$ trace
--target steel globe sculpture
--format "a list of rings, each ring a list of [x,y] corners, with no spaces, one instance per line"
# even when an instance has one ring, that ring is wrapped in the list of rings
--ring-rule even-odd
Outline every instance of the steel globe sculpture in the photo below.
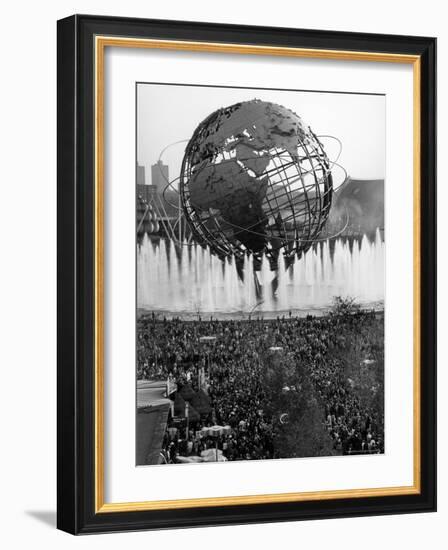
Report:
[[[180,177],[180,193],[184,213],[195,238],[202,245],[208,245],[213,253],[221,258],[232,255],[241,258],[249,252],[259,257],[264,252],[275,269],[280,252],[289,263],[309,249],[318,237],[327,219],[331,207],[333,184],[330,162],[319,139],[296,113],[280,105],[255,99],[216,110],[197,127],[185,150]]]

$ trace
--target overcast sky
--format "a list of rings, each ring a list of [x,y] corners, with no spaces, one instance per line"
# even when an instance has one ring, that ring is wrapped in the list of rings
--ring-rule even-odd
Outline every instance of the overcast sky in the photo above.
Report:
[[[138,84],[137,93],[137,162],[146,168],[146,183],[151,184],[151,167],[166,147],[182,140],[189,140],[198,124],[216,109],[255,98],[280,104],[290,109],[300,116],[316,135],[332,135],[338,137],[344,146],[338,162],[345,168],[351,177],[365,179],[380,179],[385,177],[385,97],[372,95],[228,88],[150,84]],[[168,148],[162,155],[163,162],[169,166],[170,180],[178,178],[186,142]],[[321,139],[328,155],[333,161],[339,149],[338,145],[330,140]],[[339,180],[343,176],[339,170]]]

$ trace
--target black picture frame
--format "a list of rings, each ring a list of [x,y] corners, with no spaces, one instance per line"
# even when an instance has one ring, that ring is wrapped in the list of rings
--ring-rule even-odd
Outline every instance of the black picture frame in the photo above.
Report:
[[[57,410],[58,460],[57,527],[72,534],[251,523],[424,512],[436,511],[436,42],[435,38],[200,23],[77,15],[58,21],[58,88],[57,92],[58,136],[58,265],[58,359]],[[419,56],[421,75],[420,98],[420,141],[421,147],[420,180],[421,255],[420,374],[420,453],[421,467],[420,492],[416,494],[189,508],[103,512],[95,511],[95,325],[95,238],[95,147],[94,40],[97,35],[285,47],[384,53]]]

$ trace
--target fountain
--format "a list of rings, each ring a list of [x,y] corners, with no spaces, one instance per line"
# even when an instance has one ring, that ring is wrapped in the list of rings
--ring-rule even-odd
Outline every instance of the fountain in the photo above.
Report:
[[[350,243],[348,239],[339,239],[317,243],[288,269],[281,254],[277,272],[271,272],[267,256],[263,256],[260,269],[254,272],[253,257],[247,254],[244,261],[244,281],[239,275],[237,267],[232,257],[222,261],[212,254],[209,248],[203,248],[196,244],[179,246],[166,239],[152,240],[146,235],[137,250],[137,307],[141,310],[164,312],[168,315],[193,314],[197,313],[230,316],[254,311],[267,317],[290,311],[303,313],[325,311],[330,307],[335,296],[354,298],[358,304],[369,307],[382,307],[384,300],[384,243],[378,230],[373,241],[366,236]]]

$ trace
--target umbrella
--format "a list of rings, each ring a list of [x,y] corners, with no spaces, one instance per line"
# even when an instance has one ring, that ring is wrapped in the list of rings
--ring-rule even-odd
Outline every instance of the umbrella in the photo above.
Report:
[[[214,450],[207,450],[213,453],[215,458],[206,461],[216,461],[216,462],[220,461],[219,457],[218,442],[218,436],[229,435],[231,432],[231,426],[225,426],[215,425],[210,427],[203,427],[200,432],[202,436],[209,437],[215,437],[216,446]],[[201,456],[203,456],[202,452]],[[204,452],[208,451],[203,451]]]
[[[215,426],[207,427],[203,427],[201,430],[201,435],[203,436],[216,437],[224,435],[229,435],[231,432],[231,428],[230,426],[226,426],[214,425]]]
[[[216,341],[216,336],[209,335],[211,336],[203,336],[199,338],[199,341],[202,343],[208,343]]]
[[[227,461],[226,457],[224,456],[222,451],[221,450],[213,449],[208,449],[201,452],[201,457],[203,462],[216,462]]]

